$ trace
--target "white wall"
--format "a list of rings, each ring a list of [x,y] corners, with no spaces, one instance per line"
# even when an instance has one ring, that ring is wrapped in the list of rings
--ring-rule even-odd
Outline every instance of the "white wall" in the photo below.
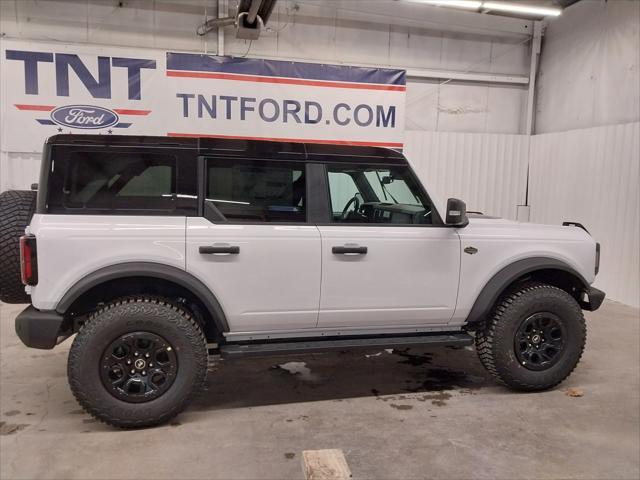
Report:
[[[577,221],[583,224],[601,244],[601,268],[596,284],[605,290],[609,298],[634,306],[640,306],[640,195],[639,190],[640,170],[640,122],[599,127],[532,136],[529,198],[531,206],[531,222],[559,224],[563,221]]]
[[[450,197],[463,198],[469,210],[516,220],[517,205],[524,204],[525,198],[527,165],[529,156],[529,136],[522,135],[458,133],[424,132],[412,131],[405,135],[405,153],[417,173],[425,183],[430,193],[434,194],[443,201]]]
[[[537,90],[536,134],[597,126],[640,121],[640,2],[636,0],[583,0],[568,8],[563,15],[549,25],[544,36]]]
[[[570,7],[547,28],[544,38],[537,87],[536,134],[531,141],[529,199],[532,221],[543,223],[558,223],[564,220],[581,221],[602,245],[601,271],[596,284],[606,291],[609,298],[637,306],[640,302],[640,213],[639,208],[640,122],[640,3],[636,0],[583,0]]]

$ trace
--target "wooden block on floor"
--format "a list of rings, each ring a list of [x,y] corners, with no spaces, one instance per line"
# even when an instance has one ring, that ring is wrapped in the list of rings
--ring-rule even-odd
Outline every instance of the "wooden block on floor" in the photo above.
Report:
[[[323,450],[308,450],[302,452],[303,467],[306,480],[347,480],[351,478],[351,473],[343,453],[341,449],[327,449]]]

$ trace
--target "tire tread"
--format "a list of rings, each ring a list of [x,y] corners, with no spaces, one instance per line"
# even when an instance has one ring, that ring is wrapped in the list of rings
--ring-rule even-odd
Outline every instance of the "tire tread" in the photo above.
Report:
[[[543,294],[550,292],[564,296],[569,294],[558,287],[541,282],[531,281],[515,287],[505,293],[497,302],[490,316],[486,319],[476,333],[476,351],[483,366],[501,383],[515,389],[525,391],[533,391],[553,388],[562,382],[573,372],[580,360],[584,351],[585,342],[582,345],[577,360],[571,369],[562,377],[543,385],[526,382],[510,374],[506,369],[499,369],[496,363],[496,352],[495,341],[498,334],[498,327],[505,322],[510,309],[521,302],[525,301],[524,297],[530,293]],[[576,303],[580,327],[586,342],[586,324],[580,308]]]
[[[24,286],[21,281],[19,237],[24,235],[26,227],[29,223],[35,211],[36,191],[8,190],[0,194],[0,272],[0,301],[13,304],[22,303],[30,303],[30,297],[25,291]]]
[[[69,383],[74,396],[84,410],[100,421],[112,426],[122,428],[139,428],[164,423],[179,414],[203,388],[205,383],[208,357],[206,353],[206,339],[197,321],[185,310],[164,298],[147,296],[136,296],[123,298],[113,301],[92,313],[80,329],[69,354],[68,363],[68,371]],[[110,321],[109,312],[115,308],[124,305],[134,306],[141,303],[156,305],[156,315],[165,320],[174,322],[178,328],[184,332],[190,345],[201,345],[204,350],[205,355],[195,355],[197,374],[197,380],[188,393],[182,400],[166,412],[153,417],[139,420],[111,415],[109,411],[91,403],[85,394],[83,386],[74,372],[83,365],[82,351],[84,343],[88,342],[91,337],[97,335],[101,323]],[[166,315],[166,307],[180,315],[172,316]]]

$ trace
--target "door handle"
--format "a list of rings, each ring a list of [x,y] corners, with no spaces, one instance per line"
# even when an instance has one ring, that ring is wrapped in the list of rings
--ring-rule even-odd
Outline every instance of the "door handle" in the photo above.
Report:
[[[347,245],[342,246],[336,246],[332,247],[332,254],[354,254],[363,255],[367,253],[368,249],[366,246],[361,246],[353,245],[355,246]]]
[[[218,246],[215,245],[211,246],[199,246],[199,254],[239,254],[240,250],[240,246],[222,245]]]

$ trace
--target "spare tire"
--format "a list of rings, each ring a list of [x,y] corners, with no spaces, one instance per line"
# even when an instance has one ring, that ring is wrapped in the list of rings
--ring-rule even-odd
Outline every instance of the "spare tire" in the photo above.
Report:
[[[21,278],[19,239],[25,233],[25,229],[30,222],[35,210],[37,195],[35,191],[24,191],[11,190],[0,193],[0,301],[13,304],[24,303],[30,303],[30,297],[26,294]]]

